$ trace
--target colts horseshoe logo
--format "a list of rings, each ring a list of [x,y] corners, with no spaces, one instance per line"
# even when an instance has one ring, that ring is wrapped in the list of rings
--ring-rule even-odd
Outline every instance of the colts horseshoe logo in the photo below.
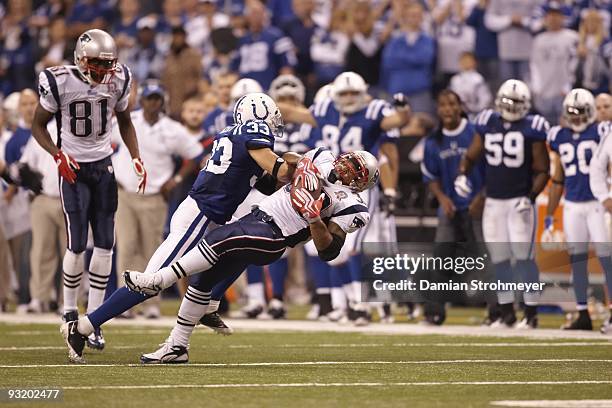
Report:
[[[270,114],[267,106],[265,101],[262,101],[262,104],[265,109],[265,114],[264,112],[263,116],[258,115],[257,110],[256,104],[253,101],[251,104],[254,117],[259,120],[265,120],[269,115]]]

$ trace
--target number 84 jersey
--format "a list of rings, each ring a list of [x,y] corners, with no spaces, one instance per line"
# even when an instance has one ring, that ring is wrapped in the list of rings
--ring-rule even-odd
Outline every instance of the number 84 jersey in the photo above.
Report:
[[[491,110],[485,110],[478,115],[475,120],[476,131],[481,135],[484,148],[486,168],[485,182],[487,197],[505,199],[527,196],[532,188],[533,169],[532,144],[539,142],[545,143],[549,125],[545,118],[539,115],[528,115],[519,121],[513,122],[504,121],[498,112]]]
[[[108,84],[91,85],[85,81],[75,65],[57,66],[46,69],[39,74],[39,86],[40,104],[47,111],[55,114],[58,131],[58,146],[78,162],[92,162],[100,160],[112,154],[111,141],[111,122],[113,111],[123,112],[127,109],[131,83],[131,74],[127,66],[118,63],[115,75]]]

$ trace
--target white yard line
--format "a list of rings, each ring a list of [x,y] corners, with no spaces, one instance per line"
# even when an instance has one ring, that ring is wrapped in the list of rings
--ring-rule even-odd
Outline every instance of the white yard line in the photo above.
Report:
[[[511,400],[491,401],[490,404],[495,406],[514,407],[539,408],[607,408],[612,407],[612,400],[596,399],[590,399],[588,400]]]
[[[483,385],[488,386],[511,385],[557,385],[612,384],[612,381],[606,381],[586,380],[584,381],[462,381],[440,382],[363,382],[341,383],[258,383],[236,384],[170,384],[148,385],[110,385],[88,386],[71,386],[61,387],[65,390],[86,390],[109,389],[113,390],[124,389],[165,389],[188,388],[285,388],[312,387],[380,387],[397,386],[401,387],[412,386],[437,386],[460,385]]]
[[[469,359],[465,360],[419,360],[397,361],[315,361],[293,362],[265,362],[243,363],[190,363],[183,366],[188,367],[247,367],[296,366],[315,366],[346,365],[440,365],[463,364],[503,364],[530,363],[534,362],[543,363],[586,363],[597,362],[612,363],[612,359]],[[73,367],[81,368],[90,367],[143,367],[143,364],[93,364],[89,365],[85,364],[26,364],[22,365],[0,365],[0,368],[50,368]],[[147,365],[151,367],[158,367],[162,366],[167,368],[171,365]]]

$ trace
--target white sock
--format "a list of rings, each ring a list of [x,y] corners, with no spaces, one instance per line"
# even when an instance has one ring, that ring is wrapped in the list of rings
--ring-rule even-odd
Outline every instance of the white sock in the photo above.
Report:
[[[540,292],[524,292],[523,297],[525,305],[530,306],[537,306],[539,301],[540,296]]]
[[[365,300],[363,299],[362,298],[362,285],[360,281],[352,281],[351,284],[353,291],[353,295],[355,299],[355,302],[362,302]]]
[[[513,303],[515,299],[513,291],[498,291],[497,293],[498,301],[499,305],[504,304]]]
[[[83,316],[78,319],[78,323],[77,330],[83,335],[87,336],[92,333],[94,332],[94,328],[91,322],[88,317],[89,316]]]
[[[215,312],[219,309],[220,301],[221,300],[210,300],[208,307],[206,310],[206,314],[214,313]]]
[[[67,249],[63,259],[63,291],[64,313],[78,310],[77,301],[78,293],[82,275],[84,270],[84,257],[82,252],[77,254]]]
[[[162,288],[168,288],[181,278],[205,271],[211,268],[218,260],[218,256],[203,239],[197,246],[185,254],[178,260],[169,266],[161,269],[157,273],[161,274],[162,282]]]
[[[89,268],[89,279],[90,285],[88,299],[87,313],[90,313],[97,309],[103,302],[106,288],[110,275],[112,267],[112,250],[110,250],[94,247]]]
[[[347,302],[345,293],[342,287],[334,287],[332,288],[331,289],[331,299],[332,307],[334,310],[339,309],[344,309],[346,308],[346,304]]]
[[[189,339],[193,331],[195,326],[206,312],[210,299],[211,292],[203,292],[189,286],[185,295],[181,303],[177,318],[177,321],[170,335],[174,345],[178,345],[186,347],[189,343]]]
[[[351,283],[343,284],[342,288],[347,299],[349,303],[354,303],[356,302],[355,293],[353,287]]]
[[[247,288],[248,302],[249,305],[261,305],[261,306],[265,305],[265,301],[264,286],[263,282],[254,283],[248,284]]]

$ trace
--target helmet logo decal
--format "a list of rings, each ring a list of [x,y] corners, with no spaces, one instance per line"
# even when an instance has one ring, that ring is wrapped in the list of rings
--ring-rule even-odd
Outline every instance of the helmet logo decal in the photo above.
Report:
[[[83,43],[87,43],[92,41],[92,38],[88,35],[90,34],[85,33],[81,35],[80,40]]]
[[[264,112],[263,116],[259,116],[257,112],[257,107],[255,103],[251,103],[252,108],[254,117],[259,120],[265,120],[270,114],[266,103],[264,99],[262,102],[262,104],[265,109],[265,114]]]

